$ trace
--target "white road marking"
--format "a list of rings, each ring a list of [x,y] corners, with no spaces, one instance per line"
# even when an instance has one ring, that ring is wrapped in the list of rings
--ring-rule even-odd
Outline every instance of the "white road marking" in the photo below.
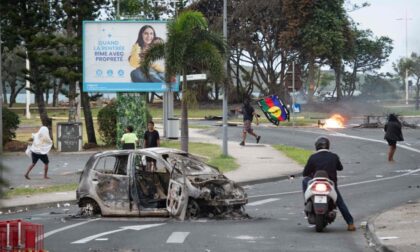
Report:
[[[44,234],[44,238],[46,238],[50,236],[59,232],[67,230],[78,226],[86,224],[90,222],[99,220],[102,218],[95,218],[97,219],[92,219],[82,222],[67,226],[57,229],[50,231]]]
[[[166,224],[164,223],[160,224],[154,224],[144,225],[130,226],[126,226],[119,228],[121,229],[113,230],[101,233],[84,238],[76,241],[72,242],[72,244],[83,244],[109,234],[111,234],[127,230],[135,230],[137,231],[149,228],[160,226]]]
[[[389,177],[376,179],[364,181],[357,182],[341,185],[337,186],[340,188],[343,187],[347,187],[349,186],[365,184],[370,183],[383,181],[390,180],[406,176],[419,172],[420,172],[420,169],[415,169],[417,170],[412,170],[408,172],[401,174]],[[276,193],[262,195],[258,195],[248,196],[248,199],[252,198],[256,198],[272,196],[287,195],[291,194],[302,193],[302,192],[300,189],[299,191],[295,191]]]
[[[379,239],[384,240],[399,239],[399,237],[394,236],[390,236],[388,237],[379,237]]]
[[[330,135],[333,136],[349,138],[361,140],[380,143],[388,145],[388,143],[384,140],[379,140],[375,139],[367,138],[356,136],[350,135],[343,133],[337,132],[330,129],[324,129],[329,132],[330,132]],[[412,148],[406,145],[408,143],[406,143],[398,145],[399,149],[400,148],[406,149],[417,153],[420,153],[420,150],[418,149]],[[303,132],[308,133],[315,134],[319,135],[320,133],[310,131],[306,130],[300,130]]]
[[[98,239],[94,239],[97,241],[108,241],[108,238],[96,238]]]
[[[241,240],[253,240],[265,238],[261,236],[255,236],[257,237],[246,235],[241,235],[239,236],[233,237],[233,238]]]
[[[388,145],[388,143],[387,142],[383,140],[379,140],[368,138],[361,137],[357,136],[350,135],[342,133],[334,132],[334,133],[330,135],[334,136],[343,137],[355,139],[369,141],[373,142],[382,143]],[[401,144],[397,147],[405,149],[418,153],[420,153],[420,150],[410,147],[406,145]]]
[[[268,199],[257,201],[250,203],[246,204],[249,206],[255,206],[265,204],[271,202],[273,202],[279,200],[279,198],[270,198]]]
[[[167,243],[176,243],[181,244],[185,241],[186,237],[191,233],[189,232],[173,232],[168,238],[166,242]]]

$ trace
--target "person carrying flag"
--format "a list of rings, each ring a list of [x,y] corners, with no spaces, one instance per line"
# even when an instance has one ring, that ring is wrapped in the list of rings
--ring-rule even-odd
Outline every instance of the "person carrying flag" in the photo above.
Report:
[[[248,133],[256,138],[256,143],[259,143],[261,136],[257,135],[254,131],[251,125],[253,120],[254,115],[256,119],[256,125],[260,124],[259,123],[259,118],[258,120],[259,115],[255,112],[255,110],[251,105],[249,99],[245,99],[242,108],[242,109],[238,111],[243,114],[243,125],[242,140],[240,144],[242,146],[246,145],[245,144],[246,137],[247,133]]]

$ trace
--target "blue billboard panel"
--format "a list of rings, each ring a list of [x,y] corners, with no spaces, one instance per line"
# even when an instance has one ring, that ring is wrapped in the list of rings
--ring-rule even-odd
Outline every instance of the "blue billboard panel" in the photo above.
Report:
[[[141,71],[140,66],[145,54],[150,46],[156,43],[161,43],[165,41],[167,35],[165,22],[119,21],[85,21],[83,24],[83,92],[152,92],[179,91],[179,83],[178,78],[173,78],[174,82],[170,84],[165,83],[165,65],[163,60],[152,62],[148,76]]]

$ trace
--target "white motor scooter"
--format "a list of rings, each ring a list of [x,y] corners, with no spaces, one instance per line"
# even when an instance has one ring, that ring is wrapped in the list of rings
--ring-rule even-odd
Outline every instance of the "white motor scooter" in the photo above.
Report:
[[[337,195],[336,191],[334,187],[334,182],[328,178],[328,174],[324,171],[317,171],[315,174],[313,179],[309,181],[308,186],[304,194],[305,204],[305,211],[309,224],[315,224],[316,230],[317,232],[321,232],[326,226],[334,221],[336,217],[336,205]]]

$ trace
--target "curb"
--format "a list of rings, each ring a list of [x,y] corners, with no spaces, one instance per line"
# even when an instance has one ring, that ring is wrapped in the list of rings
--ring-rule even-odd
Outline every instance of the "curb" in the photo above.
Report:
[[[294,176],[294,178],[301,176],[301,173],[297,173],[299,174],[294,174],[284,175],[277,177],[272,177],[268,178],[251,180],[247,180],[239,182],[235,182],[239,185],[242,186],[248,185],[252,185],[266,183],[279,181],[288,179],[292,176]]]
[[[397,251],[382,243],[381,239],[376,235],[375,230],[375,220],[379,215],[379,214],[369,219],[366,228],[366,237],[368,241],[368,242],[372,242],[374,244],[373,249],[374,247],[375,251],[386,252],[392,252]]]
[[[33,204],[16,206],[6,207],[1,207],[0,205],[0,211],[3,212],[0,216],[9,214],[10,213],[15,213],[22,212],[44,208],[51,208],[58,207],[57,204],[63,204],[68,203],[72,205],[77,203],[77,200],[73,199],[74,200],[64,200],[49,202],[37,204]]]

